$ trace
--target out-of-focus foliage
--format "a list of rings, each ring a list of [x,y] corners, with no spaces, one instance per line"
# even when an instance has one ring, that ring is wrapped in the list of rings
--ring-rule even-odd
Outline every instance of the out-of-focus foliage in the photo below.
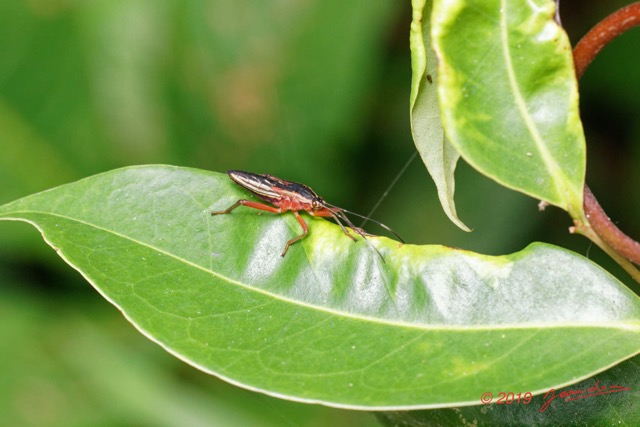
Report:
[[[0,203],[118,166],[142,163],[166,163],[221,170],[235,167],[270,172],[307,181],[345,197],[353,170],[335,167],[346,157],[345,150],[353,152],[372,109],[370,103],[402,7],[393,1],[375,2],[308,1],[302,2],[157,1],[153,0],[80,2],[31,0],[0,2]],[[183,365],[132,332],[116,311],[109,309],[78,275],[67,273],[61,262],[48,254],[36,234],[19,224],[0,225],[0,300],[5,318],[2,334],[5,349],[1,358],[3,421],[16,425],[128,425],[365,425],[375,421],[370,415],[282,402],[238,390]],[[127,340],[135,340],[144,350],[132,349]]]
[[[92,174],[130,164],[168,163],[222,171],[233,168],[264,172],[307,183],[333,203],[365,214],[374,204],[413,151],[408,118],[410,67],[408,40],[411,2],[322,0],[261,2],[149,0],[119,1],[17,0],[0,2],[0,203]],[[366,425],[374,420],[367,415],[278,401],[235,389],[179,363],[139,335],[76,274],[70,272],[27,224],[1,223],[0,228],[0,311],[2,315],[0,365],[0,411],[10,425],[139,425],[214,424],[212,416],[227,417],[228,425]],[[611,264],[583,239],[565,233],[570,221],[564,212],[551,209],[539,215],[533,200],[492,183],[460,162],[456,178],[456,201],[459,215],[475,232],[460,232],[443,214],[430,179],[421,164],[415,161],[375,215],[413,243],[443,243],[494,255],[517,251],[533,240],[548,241],[587,254],[611,269]],[[638,236],[640,161],[639,86],[636,78],[638,33],[631,32],[605,49],[581,81],[582,115],[587,136],[587,179],[609,213],[629,234]],[[624,2],[562,2],[562,19],[574,43],[593,24]]]

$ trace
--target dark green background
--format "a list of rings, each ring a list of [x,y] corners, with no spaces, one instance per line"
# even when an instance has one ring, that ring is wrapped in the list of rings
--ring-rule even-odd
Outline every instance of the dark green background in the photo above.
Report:
[[[233,168],[268,173],[306,183],[332,203],[366,215],[413,152],[408,116],[410,67],[408,35],[411,14],[409,1],[343,1],[263,2],[138,0],[124,1],[19,0],[0,3],[0,203],[107,170],[133,164],[165,163],[222,171]],[[68,426],[73,425],[376,425],[371,415],[280,401],[234,388],[179,362],[142,337],[103,299],[44,244],[36,231],[24,223],[0,223],[0,415],[8,425]],[[517,251],[532,241],[551,242],[591,257],[630,285],[628,278],[583,237],[568,235],[569,217],[557,208],[537,213],[537,201],[501,188],[460,162],[456,198],[460,218],[475,231],[469,235],[455,228],[442,213],[430,178],[419,160],[415,160],[374,215],[412,243],[442,243],[493,255]],[[640,31],[636,28],[606,48],[581,80],[581,106],[588,146],[587,180],[612,219],[632,236],[640,236],[640,201],[637,188],[640,178],[640,83],[638,79]],[[597,21],[625,2],[575,1],[562,1],[562,18],[573,44]]]

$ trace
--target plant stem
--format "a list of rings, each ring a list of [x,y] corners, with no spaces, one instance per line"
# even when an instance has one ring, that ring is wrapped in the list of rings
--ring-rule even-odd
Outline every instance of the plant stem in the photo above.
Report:
[[[580,78],[588,66],[602,49],[613,40],[630,29],[640,24],[640,2],[636,2],[622,8],[606,17],[592,28],[577,44],[574,48],[573,55],[577,78]]]
[[[589,224],[584,224],[578,220],[574,220],[575,226],[570,228],[571,233],[579,233],[586,237],[597,245],[624,269],[636,282],[640,283],[640,271],[632,263],[606,243],[594,230]]]
[[[608,217],[587,185],[585,183],[583,207],[588,223],[575,222],[575,231],[590,239],[600,247],[625,269],[636,281],[640,284],[640,271],[628,260],[640,265],[640,244],[622,232]],[[577,77],[581,77],[588,66],[602,49],[614,39],[625,32],[634,27],[640,25],[640,1],[619,9],[595,25],[578,43],[573,50],[574,63]]]
[[[608,218],[591,191],[589,187],[585,186],[584,193],[584,204],[589,206],[589,211],[586,216],[592,228],[608,245],[618,253],[633,262],[640,265],[640,244],[626,235]]]

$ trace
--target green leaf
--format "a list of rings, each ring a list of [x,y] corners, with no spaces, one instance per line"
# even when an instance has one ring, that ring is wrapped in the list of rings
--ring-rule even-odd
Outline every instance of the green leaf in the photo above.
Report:
[[[429,18],[431,14],[432,2],[428,3],[425,9],[425,0],[414,0],[412,4],[413,8],[413,17],[411,25],[410,40],[412,61],[411,112],[411,128],[414,141],[422,159],[436,185],[439,199],[444,211],[451,221],[466,232],[471,230],[458,218],[454,200],[455,184],[454,173],[457,162],[460,156],[444,135],[437,98],[437,64],[435,53],[431,47],[431,38],[429,28]]]
[[[435,1],[432,18],[434,47],[439,59],[439,98],[445,130],[449,139],[465,160],[481,172],[502,184],[565,209],[575,218],[583,218],[582,193],[585,171],[585,145],[578,107],[578,94],[569,41],[564,31],[554,20],[555,4],[550,0],[490,0],[481,2],[455,1]]]
[[[284,424],[299,427],[317,427],[319,418],[338,420],[332,426],[368,426],[371,416],[366,413],[296,403],[255,394],[222,382],[208,379],[198,380],[198,372],[185,372],[177,360],[168,360],[170,356],[152,348],[153,344],[141,341],[134,330],[124,332],[122,319],[115,319],[111,308],[95,298],[83,299],[83,306],[78,305],[78,295],[65,289],[64,296],[52,300],[50,292],[34,292],[30,280],[14,281],[11,273],[0,266],[0,313],[11,322],[0,322],[0,341],[10,344],[0,346],[0,385],[4,398],[0,400],[0,412],[3,426],[113,426],[134,425],[164,427],[181,426],[234,426],[279,427]],[[47,404],[38,408],[37,414],[16,403],[25,394],[25,389],[37,395],[55,396],[56,405]]]
[[[222,174],[167,166],[144,166],[111,171],[0,206],[0,219],[28,221],[39,229],[47,242],[143,333],[176,356],[198,368],[243,387],[294,400],[352,408],[401,409],[477,404],[482,392],[508,390],[539,393],[583,379],[637,353],[640,346],[640,299],[614,278],[588,260],[564,250],[543,244],[532,244],[522,252],[494,258],[442,246],[403,245],[381,236],[353,242],[334,223],[304,215],[310,226],[310,236],[292,246],[284,259],[279,255],[286,241],[301,232],[292,214],[272,215],[241,207],[229,215],[211,216],[210,211],[226,208],[240,198],[252,197]]]

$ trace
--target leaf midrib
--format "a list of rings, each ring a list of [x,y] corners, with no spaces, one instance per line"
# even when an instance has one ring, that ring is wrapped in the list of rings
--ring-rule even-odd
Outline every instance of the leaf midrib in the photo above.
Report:
[[[511,52],[509,48],[508,26],[506,22],[508,11],[506,0],[501,0],[500,27],[503,57],[505,61],[505,66],[507,73],[509,84],[511,88],[516,106],[525,125],[531,136],[537,149],[540,154],[544,164],[553,176],[564,176],[562,170],[556,162],[544,143],[527,108],[516,78],[513,64],[511,60]],[[557,179],[552,180],[557,195],[563,203],[567,203],[565,196],[565,192],[562,183],[565,180]]]
[[[45,232],[35,222],[23,217],[17,216],[18,214],[51,216],[78,223],[113,235],[140,245],[223,280],[241,287],[250,291],[259,293],[281,301],[318,311],[332,314],[336,316],[386,325],[426,331],[455,330],[466,332],[487,330],[491,331],[506,330],[528,330],[574,328],[585,328],[635,330],[640,330],[640,322],[620,320],[615,322],[581,323],[541,324],[528,323],[524,324],[478,325],[434,325],[410,323],[360,315],[336,310],[322,306],[313,305],[302,301],[289,299],[281,295],[272,293],[260,288],[253,287],[228,277],[160,248],[121,233],[84,220],[57,213],[43,211],[31,210],[29,211],[16,211],[3,213],[0,219],[17,220],[30,223],[45,236]],[[65,253],[63,248],[55,248],[59,253]],[[14,219],[9,215],[16,215]]]

